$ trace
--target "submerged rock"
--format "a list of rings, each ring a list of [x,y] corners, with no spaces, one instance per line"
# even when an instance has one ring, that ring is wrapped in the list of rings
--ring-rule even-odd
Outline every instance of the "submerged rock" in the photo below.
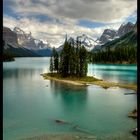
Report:
[[[106,86],[103,86],[104,89],[108,89],[110,87]]]
[[[134,93],[124,93],[124,95],[128,95],[137,94],[133,92]]]
[[[69,124],[69,122],[62,120],[56,119],[58,120],[55,120],[56,123],[61,124]]]
[[[134,109],[133,111],[129,113],[128,117],[130,117],[136,119],[137,117],[137,109]]]
[[[133,131],[132,129],[132,134],[136,136],[137,136],[137,129],[136,127]]]

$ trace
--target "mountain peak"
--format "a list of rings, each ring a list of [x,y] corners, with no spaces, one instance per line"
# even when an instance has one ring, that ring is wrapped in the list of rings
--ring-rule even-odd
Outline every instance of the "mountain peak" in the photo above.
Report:
[[[100,43],[103,44],[107,43],[108,41],[113,40],[113,39],[116,35],[116,31],[111,29],[105,29],[100,38],[99,39]]]
[[[133,30],[134,26],[134,24],[130,22],[128,22],[126,23],[124,25],[124,23],[119,27],[117,35],[120,36],[120,37],[129,32],[132,30]]]
[[[24,34],[24,31],[19,28],[20,27],[16,27],[12,30],[16,33],[19,34]]]
[[[18,47],[17,38],[17,34],[11,30],[11,29],[7,27],[3,27],[3,40],[7,43],[13,45],[14,47]]]

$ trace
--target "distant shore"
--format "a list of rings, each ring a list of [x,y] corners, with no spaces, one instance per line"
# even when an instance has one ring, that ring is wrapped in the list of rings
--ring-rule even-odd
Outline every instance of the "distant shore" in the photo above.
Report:
[[[53,80],[61,82],[75,85],[80,86],[92,84],[94,85],[98,85],[106,89],[106,88],[113,87],[117,87],[131,89],[136,91],[137,89],[137,85],[135,84],[129,84],[117,83],[105,81],[101,79],[98,79],[94,77],[89,76],[81,78],[71,77],[63,78],[58,75],[59,74],[53,73],[54,74],[47,73],[43,73],[45,74],[41,74],[45,80],[46,79]]]
[[[3,58],[3,62],[11,62],[16,60],[13,58]]]

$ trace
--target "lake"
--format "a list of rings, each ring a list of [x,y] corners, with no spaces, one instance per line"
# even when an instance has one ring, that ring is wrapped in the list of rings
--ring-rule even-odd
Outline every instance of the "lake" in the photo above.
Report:
[[[38,136],[46,134],[73,133],[82,133],[72,127],[78,125],[80,128],[90,132],[98,138],[96,139],[102,139],[106,140],[110,138],[113,140],[116,136],[123,139],[132,140],[136,140],[136,137],[131,135],[130,131],[137,126],[137,121],[127,117],[129,112],[131,112],[137,105],[137,98],[135,94],[129,95],[123,95],[126,93],[133,92],[133,90],[124,89],[122,88],[111,88],[105,89],[99,86],[92,85],[86,86],[77,86],[65,84],[58,82],[48,80],[44,80],[40,74],[45,73],[49,71],[49,58],[45,57],[38,57],[34,58],[17,58],[12,62],[4,62],[3,65],[3,140],[18,140],[34,136]],[[115,82],[130,83],[137,83],[137,66],[124,64],[125,65],[105,64],[88,64],[88,74],[106,80]],[[65,120],[71,123],[71,125],[60,125],[55,123],[56,118],[57,119]]]

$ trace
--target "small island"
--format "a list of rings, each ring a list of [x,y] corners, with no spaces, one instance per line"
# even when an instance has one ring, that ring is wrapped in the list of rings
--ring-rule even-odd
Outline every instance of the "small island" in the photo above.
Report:
[[[135,84],[127,84],[117,83],[105,81],[104,80],[98,79],[97,78],[88,76],[80,78],[72,77],[68,77],[64,78],[59,75],[55,73],[51,74],[52,73],[43,73],[45,74],[40,74],[42,75],[44,79],[54,80],[59,82],[71,84],[79,86],[90,85],[90,84],[97,85],[98,85],[104,88],[105,89],[112,87],[116,87],[125,88],[129,89],[134,90],[136,91],[137,89],[137,85]]]
[[[76,47],[74,43],[70,43],[67,41],[67,37],[66,37],[62,51],[60,54],[53,48],[53,52],[51,57],[50,60],[50,73],[48,73],[40,74],[45,78],[43,79],[48,79],[57,81],[70,84],[82,86],[85,85],[94,84],[92,85],[97,85],[101,86],[106,89],[110,87],[117,87],[131,89],[136,91],[137,89],[137,85],[135,84],[129,84],[117,83],[105,81],[101,79],[98,79],[92,76],[87,76],[87,63],[89,62],[88,57],[88,53],[84,47],[82,45],[81,47],[81,42],[77,39]]]

